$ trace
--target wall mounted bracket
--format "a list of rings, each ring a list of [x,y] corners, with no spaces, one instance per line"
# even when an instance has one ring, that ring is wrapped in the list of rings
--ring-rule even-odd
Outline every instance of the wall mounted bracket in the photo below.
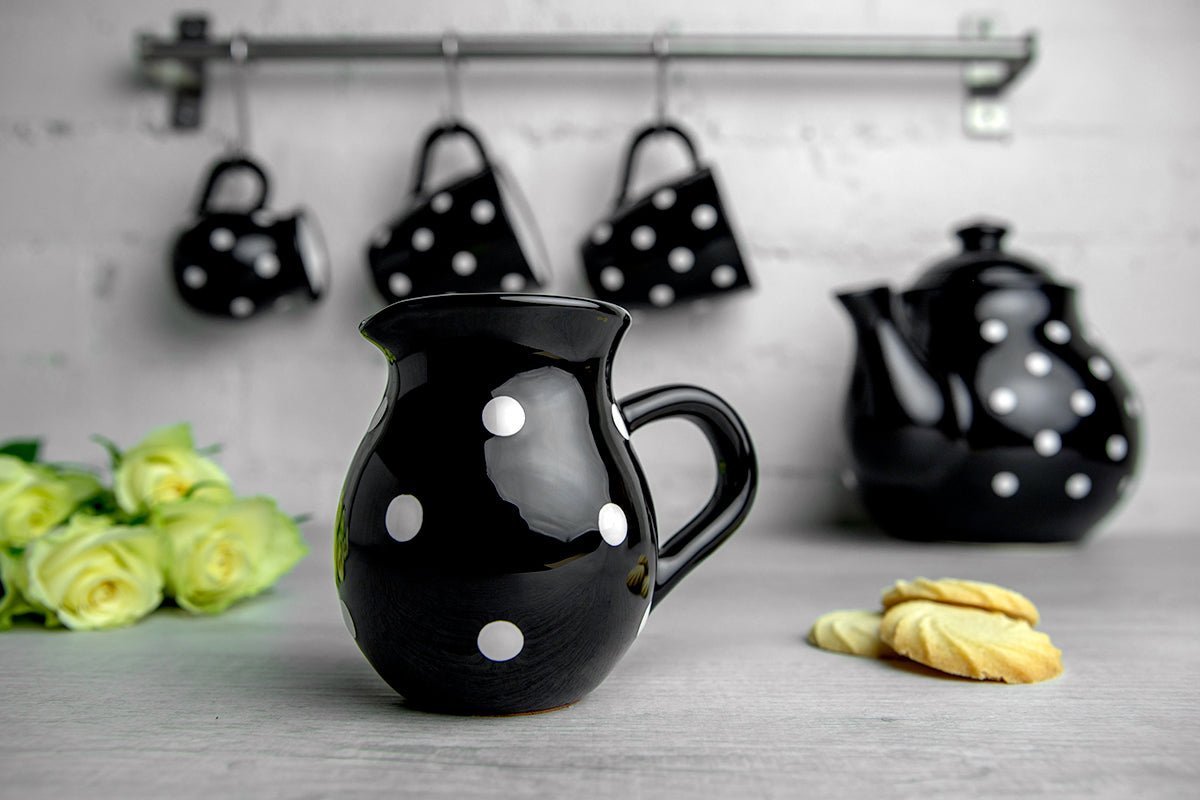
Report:
[[[672,60],[709,59],[915,62],[961,65],[965,91],[964,132],[975,138],[998,138],[1010,135],[1011,125],[1004,94],[1034,60],[1036,36],[1000,37],[990,35],[990,25],[981,19],[959,36],[852,36],[655,34],[651,35],[605,34],[455,35],[456,59],[660,58],[666,43]],[[444,59],[446,36],[344,37],[264,37],[208,38],[205,16],[180,17],[176,38],[167,39],[144,33],[137,36],[137,56],[144,75],[153,82],[174,92],[172,126],[180,130],[199,127],[205,83],[205,64],[209,61],[249,61],[315,59]]]

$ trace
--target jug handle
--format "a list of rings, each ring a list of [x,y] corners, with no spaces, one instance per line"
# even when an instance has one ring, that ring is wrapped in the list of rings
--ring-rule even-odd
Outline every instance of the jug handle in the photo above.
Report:
[[[717,465],[716,488],[704,508],[675,534],[659,542],[655,589],[652,608],[692,569],[732,535],[747,515],[755,494],[757,483],[757,465],[753,446],[745,425],[729,405],[718,396],[704,389],[688,385],[671,385],[645,390],[625,398],[618,404],[631,433],[642,425],[668,417],[684,417],[698,426],[712,446]]]

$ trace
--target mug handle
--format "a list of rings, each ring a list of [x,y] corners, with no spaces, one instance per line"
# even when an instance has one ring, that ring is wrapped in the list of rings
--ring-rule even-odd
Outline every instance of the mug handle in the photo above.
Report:
[[[220,178],[226,173],[235,170],[246,170],[254,174],[258,178],[259,191],[256,200],[246,211],[251,212],[261,209],[265,206],[268,196],[269,188],[268,179],[263,168],[253,161],[245,157],[234,157],[215,162],[211,170],[197,207],[198,215],[203,216],[209,214],[209,203]]]
[[[692,161],[694,169],[699,171],[701,167],[697,149],[690,136],[676,124],[667,122],[658,122],[645,127],[635,134],[627,150],[619,192],[614,207],[618,209],[627,202],[629,187],[632,177],[634,158],[639,147],[648,139],[654,136],[665,134],[672,134],[678,137],[683,143]]]
[[[449,135],[464,135],[473,143],[478,152],[484,168],[489,168],[491,163],[481,138],[471,129],[459,120],[452,120],[434,127],[427,136],[420,151],[411,192],[412,196],[420,196],[424,191],[424,185],[427,171],[430,162],[433,145],[442,138]]]
[[[617,403],[631,433],[643,425],[666,417],[681,416],[696,424],[708,439],[717,462],[717,480],[714,492],[704,508],[674,535],[659,542],[655,589],[652,602],[652,608],[692,569],[735,532],[749,511],[757,488],[757,464],[752,442],[744,423],[724,400],[705,389],[688,385],[671,385],[644,390]]]

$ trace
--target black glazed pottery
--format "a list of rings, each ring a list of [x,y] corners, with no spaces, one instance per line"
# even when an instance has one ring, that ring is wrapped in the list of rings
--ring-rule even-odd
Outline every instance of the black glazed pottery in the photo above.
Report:
[[[172,270],[179,296],[191,307],[206,314],[243,319],[271,307],[300,298],[311,302],[320,298],[328,279],[328,258],[320,232],[312,218],[301,209],[282,215],[266,208],[269,190],[268,176],[260,165],[245,156],[220,159],[211,169],[197,205],[197,220],[177,237],[172,254]],[[237,173],[248,174],[256,182],[256,197],[246,208],[218,209],[211,204],[219,183]]]
[[[588,280],[599,299],[622,304],[665,307],[686,299],[718,295],[751,287],[751,281],[711,167],[702,166],[693,139],[676,124],[657,123],[637,131],[627,150],[620,189],[611,215],[592,228],[580,249]],[[682,179],[659,185],[640,198],[628,198],[634,162],[638,149],[650,138],[664,135],[675,137],[687,148],[694,170]]]
[[[593,300],[527,295],[453,294],[399,301],[361,323],[362,334],[382,350],[389,364],[386,394],[350,465],[336,519],[335,576],[347,627],[376,671],[413,706],[442,712],[497,715],[549,710],[576,702],[599,684],[637,637],[650,612],[684,575],[735,531],[749,511],[756,488],[756,461],[748,433],[734,411],[718,397],[698,387],[678,385],[648,389],[618,402],[611,396],[610,371],[616,346],[631,322],[627,311]],[[709,503],[680,532],[660,543],[648,488],[630,442],[630,432],[666,416],[687,418],[706,434],[719,466],[717,484]]]
[[[375,234],[366,252],[370,271],[378,292],[387,302],[442,293],[517,292],[537,290],[545,280],[546,260],[541,239],[516,187],[490,158],[479,134],[458,120],[435,127],[428,135],[421,150],[406,211]],[[434,189],[426,186],[435,146],[450,137],[463,137],[473,146],[481,163],[477,171]]]
[[[1113,508],[1126,490],[1138,464],[1140,403],[1109,356],[1088,340],[1077,311],[1075,288],[1055,282],[1045,269],[1001,250],[1004,227],[979,223],[958,230],[963,252],[928,269],[910,290],[895,294],[885,286],[837,294],[854,322],[858,346],[844,413],[856,485],[867,511],[882,528],[902,538],[994,542],[1078,541]]]

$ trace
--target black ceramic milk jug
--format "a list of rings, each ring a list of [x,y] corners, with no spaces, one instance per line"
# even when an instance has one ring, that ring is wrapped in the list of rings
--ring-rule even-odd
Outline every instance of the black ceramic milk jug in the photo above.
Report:
[[[895,294],[885,285],[836,295],[852,317],[857,335],[857,351],[844,415],[856,484],[869,514],[885,529],[905,538],[977,541],[1062,541],[1079,539],[1110,511],[1125,491],[1138,464],[1140,403],[1110,357],[1089,340],[1076,308],[1076,289],[1055,281],[1044,268],[1002,250],[1003,227],[978,223],[958,230],[963,252],[928,269],[910,290]]]
[[[756,486],[756,463],[748,432],[733,410],[718,397],[698,387],[676,385],[647,390],[618,402],[611,396],[610,373],[615,347],[631,322],[627,311],[600,301],[529,295],[449,294],[396,302],[362,323],[362,334],[381,349],[389,362],[387,391],[348,471],[335,529],[335,574],[346,623],[364,655],[384,679],[415,706],[454,713],[509,714],[551,709],[575,702],[601,682],[641,631],[651,611],[687,572],[735,531],[749,510]],[[648,489],[630,442],[630,434],[645,424],[671,415],[693,421],[707,437],[719,466],[716,486],[707,506],[677,534],[659,542]]]

